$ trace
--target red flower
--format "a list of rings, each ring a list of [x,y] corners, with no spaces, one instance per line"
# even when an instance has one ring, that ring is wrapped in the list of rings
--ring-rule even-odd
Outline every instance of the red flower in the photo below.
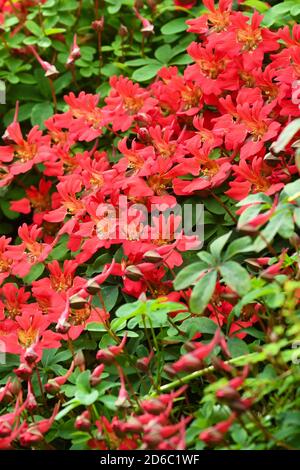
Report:
[[[18,234],[22,241],[20,245],[12,246],[8,246],[8,255],[13,261],[13,265],[12,270],[13,274],[22,277],[29,273],[31,267],[36,264],[45,260],[52,249],[52,246],[38,241],[38,239],[42,233],[42,229],[34,225],[30,228],[24,223],[18,230]]]
[[[113,131],[117,131],[121,130],[122,132],[128,130],[136,118],[138,114],[145,114],[154,108],[157,103],[156,99],[152,98],[147,90],[141,88],[137,83],[135,84],[130,80],[122,76],[118,77],[115,76],[110,79],[111,91],[109,95],[105,100],[107,106],[103,109],[109,121],[112,122],[113,127]]]
[[[284,185],[283,181],[288,177],[285,173],[283,175],[281,165],[278,170],[267,166],[262,157],[254,157],[253,161],[247,165],[247,161],[241,160],[238,165],[233,165],[233,170],[236,176],[235,180],[229,183],[230,189],[226,191],[226,194],[232,198],[239,201],[245,198],[250,193],[263,192],[268,195],[272,195],[280,190]]]
[[[23,138],[19,123],[15,122],[9,125],[6,131],[6,140],[9,140],[9,145],[0,147],[0,160],[5,163],[10,163],[9,170],[12,175],[16,175],[27,172],[29,170],[36,164],[43,162],[49,157],[50,153],[49,143],[50,141],[48,136],[42,136],[42,132],[38,130],[38,126],[35,126],[29,133],[26,140]]]
[[[189,80],[193,80],[198,84],[205,94],[210,95],[208,94],[220,95],[225,90],[233,91],[238,89],[236,67],[232,60],[222,52],[215,49],[209,45],[204,46],[195,42],[192,42],[187,49],[188,54],[193,58],[196,63],[193,65],[187,67],[185,76]]]
[[[203,4],[208,8],[209,12],[202,15],[198,18],[186,21],[189,26],[188,32],[201,34],[214,33],[219,33],[223,31],[226,31],[231,22],[231,18],[232,0],[220,0],[219,4],[219,8],[215,8],[214,1],[212,0],[203,0]]]
[[[82,91],[76,98],[73,92],[63,98],[69,106],[70,110],[62,116],[65,122],[65,127],[69,128],[70,132],[74,139],[90,141],[102,134],[102,129],[106,122],[102,110],[97,106],[99,101],[100,96],[96,95],[88,94]]]
[[[43,349],[48,349],[60,347],[59,335],[49,330],[48,329],[50,322],[46,316],[37,311],[33,312],[29,310],[17,316],[14,321],[14,326],[9,335],[2,337],[2,339],[6,346],[6,351],[13,354],[20,354],[22,360],[25,354],[28,349],[33,349],[37,355],[37,359],[40,359],[42,354]]]

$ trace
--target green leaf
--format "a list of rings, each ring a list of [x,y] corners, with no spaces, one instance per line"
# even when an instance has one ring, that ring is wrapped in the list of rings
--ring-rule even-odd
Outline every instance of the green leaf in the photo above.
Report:
[[[108,253],[104,253],[97,257],[93,264],[89,265],[87,269],[87,276],[91,276],[96,273],[98,274],[102,272],[105,265],[111,261],[111,257]]]
[[[300,129],[300,118],[298,118],[289,123],[284,129],[279,136],[276,142],[274,142],[271,146],[272,150],[276,153],[282,152],[294,136]]]
[[[76,388],[75,399],[77,399],[82,404],[86,406],[89,406],[94,403],[97,399],[99,394],[97,390],[91,388],[89,381],[91,373],[89,370],[87,370],[81,373],[80,373],[76,380]]]
[[[71,402],[67,403],[65,407],[59,411],[55,418],[55,421],[58,421],[70,413],[70,411],[81,405],[81,402],[78,400],[73,399]]]
[[[293,214],[296,225],[300,228],[300,207],[294,209],[294,214]]]
[[[194,283],[200,275],[203,270],[207,266],[206,263],[200,262],[196,262],[182,269],[177,275],[174,281],[174,288],[177,290],[185,289],[186,288]]]
[[[185,16],[180,18],[174,19],[165,24],[161,29],[161,33],[165,35],[170,35],[186,31],[187,27],[186,20]]]
[[[169,64],[174,65],[187,65],[193,63],[193,59],[187,54],[182,54],[175,57],[169,63]]]
[[[156,63],[158,64],[150,64],[142,67],[134,71],[132,75],[132,79],[139,82],[147,81],[151,79],[156,76],[157,72],[162,68],[162,64],[160,63]]]
[[[272,203],[272,199],[270,197],[263,193],[257,193],[255,194],[251,194],[242,200],[237,203],[237,207],[242,207],[249,204],[264,203],[269,203],[271,207]]]
[[[228,339],[227,344],[230,353],[232,357],[236,357],[244,355],[249,354],[249,349],[246,343],[242,340],[238,338],[234,337]]]
[[[167,65],[169,61],[172,56],[172,49],[170,45],[169,44],[165,44],[165,45],[160,46],[155,52],[154,54],[157,60],[163,64]]]
[[[46,37],[42,37],[44,38],[39,39],[37,43],[39,47],[46,48],[51,46],[51,44],[52,44],[50,39]]]
[[[261,13],[268,11],[269,8],[267,4],[264,2],[260,0],[245,0],[243,4],[250,7],[254,8],[256,10]]]
[[[204,310],[208,304],[214,292],[217,278],[217,273],[214,269],[203,276],[196,284],[193,290],[190,300],[190,308],[193,313],[200,315]]]
[[[240,238],[239,238],[230,243],[230,244],[226,251],[224,256],[224,260],[227,260],[231,258],[240,253],[248,252],[252,249],[251,245],[252,239],[248,236]]]
[[[227,261],[226,263],[220,266],[220,271],[223,279],[227,285],[241,296],[245,294],[249,291],[250,287],[250,277],[246,269],[241,266],[237,262],[231,261]]]
[[[232,231],[229,231],[228,233],[218,238],[211,243],[210,247],[210,251],[212,255],[216,258],[219,258],[222,250],[229,239],[232,233]]]
[[[42,130],[45,126],[44,125],[45,120],[47,120],[53,113],[53,107],[51,103],[47,102],[43,103],[39,103],[35,105],[32,109],[31,116],[31,122],[33,126],[38,125]]]
[[[0,199],[0,204],[1,210],[5,216],[6,217],[11,220],[17,219],[18,218],[20,214],[17,212],[10,210],[10,202],[7,200],[2,199],[1,201]]]
[[[210,334],[214,334],[217,328],[217,327],[216,323],[212,320],[208,318],[204,317],[198,317],[196,318],[190,318],[184,321],[183,322],[180,326],[180,330],[181,330],[188,333],[189,337],[193,337],[196,333]]]
[[[23,278],[25,284],[30,284],[41,276],[43,272],[45,267],[43,263],[37,263],[31,267],[30,272],[24,277]]]
[[[261,232],[261,236],[258,236],[253,245],[253,250],[257,252],[261,251],[263,249],[267,246],[267,243],[270,243],[273,239],[277,233],[281,225],[284,224],[284,219],[283,219],[280,214],[279,216],[273,216],[273,217],[268,224]]]
[[[119,287],[117,286],[105,286],[101,288],[102,295],[104,300],[105,307],[107,311],[111,311],[112,309],[115,305],[117,301],[119,292]]]
[[[28,30],[36,36],[39,37],[43,36],[43,32],[42,29],[33,21],[30,20],[26,21],[25,25]]]
[[[49,29],[45,29],[45,32],[46,36],[54,35],[64,33],[66,32],[66,29],[64,28],[47,28]]]
[[[104,323],[96,322],[91,322],[86,325],[85,330],[90,331],[102,332],[107,331],[107,330],[103,324]]]
[[[286,185],[285,186],[282,193],[284,196],[286,195],[293,201],[299,198],[300,198],[300,178],[299,178],[293,182]]]

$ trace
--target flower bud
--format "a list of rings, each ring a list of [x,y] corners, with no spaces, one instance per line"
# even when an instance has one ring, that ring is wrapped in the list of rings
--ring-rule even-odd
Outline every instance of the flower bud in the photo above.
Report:
[[[12,428],[11,424],[7,421],[1,421],[0,419],[0,438],[4,438],[10,436],[11,432],[12,432]]]
[[[98,293],[101,289],[101,288],[98,283],[93,280],[89,280],[87,284],[86,290],[89,294],[94,295]]]
[[[162,257],[159,253],[153,250],[149,250],[151,251],[147,251],[143,256],[143,260],[146,262],[155,263],[162,261],[163,258]]]
[[[149,400],[144,400],[141,404],[141,408],[148,413],[155,415],[158,415],[162,413],[166,409],[166,405],[163,403],[158,399],[153,399]]]
[[[19,380],[17,379],[13,380],[12,381],[9,385],[9,391],[13,396],[17,396],[19,393],[21,389],[21,384]]]
[[[230,386],[224,386],[224,387],[217,391],[216,393],[216,397],[219,399],[223,399],[227,401],[238,400],[240,397],[239,393],[235,389]]]
[[[207,444],[217,444],[221,443],[224,439],[224,437],[222,433],[217,430],[213,428],[210,428],[200,433],[199,438],[201,440]]]
[[[103,364],[108,365],[112,364],[114,361],[115,357],[113,353],[107,349],[103,349],[98,351],[96,357],[97,361]]]
[[[79,350],[76,354],[74,358],[74,366],[77,367],[78,367],[83,370],[85,369],[85,358],[83,353],[82,350]]]
[[[100,32],[102,32],[104,28],[104,18],[103,16],[98,20],[96,20],[92,22],[92,27],[95,31]]]
[[[164,365],[164,370],[170,377],[174,377],[176,374],[176,372],[171,365],[166,365],[165,367]]]
[[[89,411],[87,410],[77,417],[75,421],[75,425],[74,425],[77,430],[83,431],[87,431],[91,428],[90,415]]]
[[[125,271],[125,276],[129,279],[133,281],[139,281],[143,276],[143,275],[140,269],[136,266],[132,265],[133,266],[128,266]]]
[[[234,401],[229,404],[230,408],[238,414],[240,414],[246,411],[250,408],[252,404],[252,400],[250,399],[240,399],[235,401]]]
[[[33,347],[28,347],[30,348],[27,348],[24,355],[24,359],[25,359],[27,363],[32,364],[38,359],[38,355],[35,351]]]
[[[128,34],[128,28],[124,25],[122,23],[119,29],[118,34],[122,37],[126,37]]]
[[[31,376],[33,372],[32,368],[27,364],[25,363],[21,363],[19,367],[15,369],[14,368],[14,373],[22,380],[28,380]]]
[[[27,398],[28,402],[27,403],[26,409],[31,412],[32,411],[36,410],[38,406],[38,404],[34,395],[32,394],[34,393],[30,393]]]
[[[101,376],[104,370],[104,364],[101,364],[95,368],[90,377],[90,384],[91,386],[95,386],[99,384],[101,381]]]
[[[32,428],[32,429],[27,430],[20,435],[19,439],[22,446],[27,447],[35,443],[40,442],[44,439],[44,437],[42,433],[37,429],[36,428]]]
[[[75,310],[79,310],[84,308],[86,306],[87,302],[87,300],[82,297],[78,295],[75,295],[70,298],[70,307]]]
[[[68,333],[69,330],[71,326],[70,323],[65,320],[62,321],[57,323],[56,327],[55,328],[57,332],[57,333],[64,334]]]
[[[60,386],[55,379],[49,379],[47,383],[46,383],[44,387],[46,392],[51,395],[55,395],[59,392],[61,387]]]

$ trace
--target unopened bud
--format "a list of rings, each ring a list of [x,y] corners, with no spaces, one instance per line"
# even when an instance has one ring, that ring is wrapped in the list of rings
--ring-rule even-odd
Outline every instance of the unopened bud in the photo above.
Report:
[[[86,410],[80,415],[76,418],[75,423],[75,428],[78,430],[84,431],[88,431],[91,428],[90,415],[89,411]]]
[[[0,438],[4,438],[10,436],[10,435],[12,431],[12,427],[10,423],[6,421],[0,421]]]
[[[76,354],[74,358],[74,366],[76,367],[83,368],[84,370],[85,366],[85,358],[83,353],[82,350],[79,350]]]
[[[61,321],[63,322],[58,322],[55,328],[57,332],[57,333],[64,334],[68,333],[69,330],[71,326],[71,324],[65,320]]]
[[[20,381],[17,379],[14,380],[13,379],[9,386],[9,390],[12,395],[17,396],[22,388],[21,385]]]
[[[210,444],[218,444],[222,442],[223,442],[224,438],[223,434],[217,430],[213,428],[211,428],[204,431],[199,435],[199,439],[209,445]]]
[[[86,306],[87,302],[87,300],[82,297],[78,295],[75,295],[70,298],[70,307],[75,310],[79,310],[84,308]]]
[[[24,359],[30,364],[33,364],[38,359],[38,355],[32,347],[28,347],[30,348],[27,348],[24,355]]]
[[[97,283],[93,280],[89,280],[87,284],[86,290],[89,294],[94,295],[98,293],[101,289],[101,288],[98,283]]]
[[[103,363],[101,364],[109,365],[113,363],[115,358],[114,354],[110,351],[107,349],[103,349],[98,351],[96,357],[97,361]]]
[[[59,392],[61,387],[60,386],[56,381],[55,379],[49,379],[47,383],[46,383],[44,387],[46,392],[51,395],[55,395]]]
[[[239,393],[233,388],[229,385],[230,386],[225,386],[221,389],[216,392],[216,397],[219,399],[223,399],[227,401],[238,400],[240,397]]]
[[[119,29],[118,34],[122,37],[126,37],[128,34],[128,28],[124,25],[122,23]]]
[[[104,28],[104,18],[102,15],[101,19],[93,21],[92,24],[92,28],[98,32],[102,32]]]
[[[154,263],[156,263],[162,261],[163,258],[162,257],[159,253],[153,250],[149,250],[151,251],[147,251],[143,256],[143,260],[147,262]]]
[[[251,402],[246,399],[244,400],[240,399],[232,402],[229,404],[230,408],[239,414],[244,412],[248,410],[250,408],[251,404]]]
[[[31,376],[33,372],[32,368],[27,364],[23,363],[21,363],[19,367],[15,369],[14,368],[14,372],[17,376],[18,377],[23,380],[28,380]]]
[[[125,273],[126,277],[133,281],[139,281],[143,276],[143,275],[140,269],[136,266],[132,265],[133,266],[128,266],[125,271]]]
[[[141,405],[142,409],[148,413],[155,415],[158,415],[165,411],[166,407],[159,399],[152,399],[150,400],[146,400],[141,403]]]
[[[166,365],[165,367],[164,365],[164,370],[170,377],[174,377],[176,374],[176,372],[171,365]]]

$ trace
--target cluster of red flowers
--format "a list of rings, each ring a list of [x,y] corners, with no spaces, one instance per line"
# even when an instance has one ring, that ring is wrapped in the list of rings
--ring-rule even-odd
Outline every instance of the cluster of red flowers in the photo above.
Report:
[[[137,298],[143,293],[149,298],[167,296],[173,300],[186,302],[189,293],[174,292],[170,278],[173,268],[182,265],[182,253],[197,245],[196,238],[183,234],[176,239],[173,232],[180,223],[179,215],[159,216],[154,220],[159,236],[152,240],[148,218],[135,207],[138,202],[150,209],[153,203],[164,209],[174,207],[179,197],[197,195],[204,198],[219,187],[232,199],[240,200],[249,194],[262,191],[269,195],[278,192],[297,170],[287,150],[285,158],[270,159],[270,146],[286,123],[300,114],[299,107],[291,100],[299,74],[300,58],[299,25],[294,26],[292,34],[287,26],[275,33],[261,26],[262,16],[255,12],[251,20],[240,12],[232,11],[230,0],[221,0],[218,8],[210,1],[206,0],[207,14],[188,22],[190,31],[198,34],[200,40],[189,45],[188,52],[195,62],[180,75],[176,67],[163,68],[154,83],[144,88],[122,76],[110,78],[111,90],[103,105],[99,107],[99,96],[81,92],[76,97],[73,92],[64,98],[69,110],[47,119],[45,133],[35,127],[25,137],[19,125],[17,115],[6,131],[0,149],[1,187],[18,183],[21,175],[34,169],[42,173],[39,185],[26,187],[23,199],[12,201],[11,209],[22,214],[32,214],[32,224],[25,223],[18,228],[19,244],[4,236],[0,237],[0,277],[1,281],[0,334],[8,352],[20,355],[21,363],[15,374],[23,380],[31,375],[33,366],[41,357],[43,349],[59,347],[63,340],[77,338],[90,321],[106,322],[109,312],[91,305],[91,296],[109,275],[119,276],[124,293]],[[168,411],[150,420],[145,407],[145,422],[135,418],[131,428],[138,433],[138,428],[149,426],[149,447],[162,438],[176,439],[175,447],[180,446],[184,433],[185,420],[169,433]],[[134,209],[131,214],[132,231],[125,241],[121,233],[111,236],[107,213],[99,212],[99,206],[107,204],[119,213],[120,196],[125,196]],[[107,265],[103,273],[88,281],[75,272],[102,249],[114,249],[121,245],[123,250],[123,260]],[[225,287],[218,284],[207,314],[222,326],[232,309],[232,304],[222,297]],[[48,257],[64,235],[68,236],[67,250],[70,258],[61,265],[58,261],[49,261]],[[37,265],[44,266],[43,274],[29,287],[15,287]],[[119,422],[109,424],[102,420],[98,425],[117,438],[123,428]],[[256,321],[257,310],[255,305],[244,322],[233,324],[231,333]],[[199,363],[204,352],[201,347],[188,354],[191,364]],[[188,358],[184,357],[172,366],[177,373]],[[17,429],[24,441],[30,429]],[[19,415],[24,406],[17,400],[15,415]],[[174,227],[172,232],[166,235],[165,225]],[[166,400],[172,405],[172,396]],[[9,439],[15,438],[15,429]],[[158,401],[165,404],[161,395]],[[111,151],[102,150],[111,146]]]
[[[0,24],[4,22],[4,18],[6,14],[7,15],[15,13],[20,17],[21,23],[23,19],[26,20],[26,17],[28,12],[28,8],[32,7],[38,3],[45,3],[46,0],[22,0],[18,1],[4,0],[0,0]],[[19,27],[21,27],[20,23]]]

